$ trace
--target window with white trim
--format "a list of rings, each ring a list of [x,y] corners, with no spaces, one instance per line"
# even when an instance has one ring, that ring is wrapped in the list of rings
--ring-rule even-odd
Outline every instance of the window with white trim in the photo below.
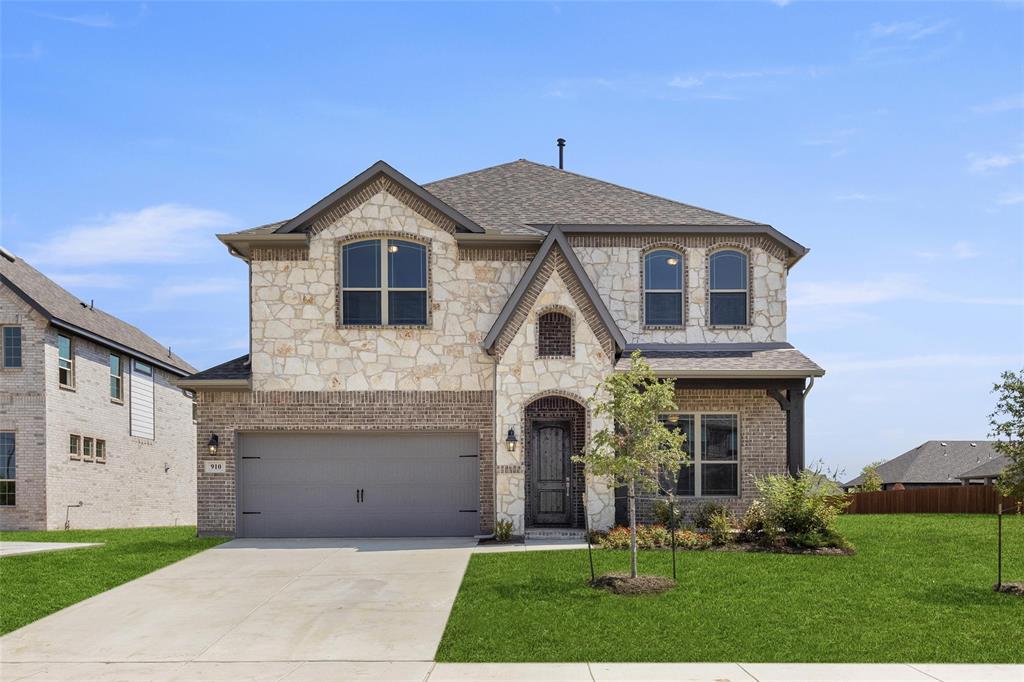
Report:
[[[83,437],[83,460],[89,462],[93,461],[94,457],[94,439],[91,437]]]
[[[106,443],[104,439],[95,439],[95,461],[98,463],[106,463]]]
[[[58,378],[60,386],[70,388],[74,386],[74,364],[73,343],[70,337],[62,335],[58,335],[57,339],[58,353]]]
[[[644,307],[645,325],[650,326],[682,326],[684,317],[683,313],[684,299],[683,289],[684,285],[684,262],[682,254],[676,251],[667,249],[658,249],[645,254],[644,267]]]
[[[341,250],[341,320],[343,325],[421,326],[427,324],[427,248],[424,244],[398,239],[373,239],[343,244]]]
[[[110,354],[109,358],[110,382],[110,396],[112,400],[119,401],[123,401],[123,361],[122,357],[116,354]]]
[[[713,253],[710,257],[710,325],[715,326],[744,326],[748,324],[748,263],[746,254],[733,250],[723,250]]]
[[[16,502],[16,438],[14,432],[0,432],[0,506],[15,506]]]
[[[2,329],[2,338],[0,338],[0,345],[2,345],[2,366],[5,368],[22,368],[22,328],[19,326],[4,326]]]
[[[81,437],[76,434],[69,434],[69,455],[70,459],[75,460],[81,459]]]
[[[698,413],[666,415],[660,418],[670,429],[682,431],[687,437],[684,447],[691,460],[681,468],[675,482],[676,495],[695,497],[739,497],[739,419],[737,414]],[[668,482],[673,477],[667,476]]]

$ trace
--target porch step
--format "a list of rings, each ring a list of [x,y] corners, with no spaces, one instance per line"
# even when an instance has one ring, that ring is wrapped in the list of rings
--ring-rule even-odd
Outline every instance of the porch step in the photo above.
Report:
[[[586,537],[584,529],[572,528],[556,528],[535,527],[526,529],[525,536],[527,541],[538,541],[558,539],[561,540],[572,540],[585,541]]]

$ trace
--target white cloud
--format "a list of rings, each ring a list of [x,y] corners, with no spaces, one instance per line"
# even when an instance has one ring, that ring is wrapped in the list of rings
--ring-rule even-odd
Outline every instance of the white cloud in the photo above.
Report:
[[[100,15],[95,14],[64,15],[44,13],[35,13],[38,17],[81,26],[91,28],[112,28],[116,26],[114,20],[107,14]]]
[[[117,274],[95,273],[80,273],[61,272],[57,273],[48,273],[48,276],[63,287],[70,288],[80,287],[85,288],[120,289],[128,287],[131,282],[127,277]]]
[[[154,291],[153,297],[155,302],[164,302],[183,298],[199,296],[207,296],[231,292],[244,291],[244,281],[237,278],[228,278],[215,277],[205,279],[165,284]]]
[[[773,4],[779,7],[785,7],[791,4],[792,0],[768,0]]]
[[[972,111],[976,113],[996,113],[1020,109],[1024,109],[1024,93],[1020,94],[997,98],[985,104],[972,107]]]
[[[1024,204],[1024,191],[1015,191],[1002,194],[996,203],[1006,206]]]
[[[937,291],[927,285],[921,278],[908,275],[886,275],[872,279],[860,281],[841,281],[797,282],[791,285],[790,307],[832,306],[830,307],[869,305],[901,300],[913,300],[926,302],[971,305],[1024,306],[1024,298],[1006,297],[965,296]]]
[[[175,204],[163,204],[144,208],[138,211],[113,213],[66,229],[44,241],[30,246],[28,260],[42,264],[87,266],[135,263],[181,263],[202,261],[216,244],[213,240],[213,233],[235,226],[235,221],[224,212]]]
[[[971,153],[967,157],[969,162],[968,171],[975,174],[983,174],[995,170],[1007,168],[1015,165],[1024,161],[1024,153],[1001,153],[985,155]]]
[[[28,61],[36,61],[43,57],[45,53],[40,43],[34,42],[28,50],[24,50],[16,51],[4,54],[4,58],[8,59]]]
[[[951,23],[948,20],[926,24],[915,21],[894,22],[889,24],[874,23],[868,30],[868,35],[875,39],[896,38],[911,41],[916,41],[931,35],[939,34]]]
[[[941,260],[945,259],[956,260],[966,260],[975,258],[983,254],[974,247],[974,245],[970,242],[962,240],[954,243],[946,250],[934,251],[936,250],[919,251],[914,254],[920,258],[927,260]]]
[[[848,359],[832,359],[822,358],[822,363],[831,374],[838,373],[890,369],[934,368],[943,367],[1014,367],[1024,361],[1024,357],[1017,355],[983,355],[947,353],[945,354],[925,354],[888,358]]]
[[[873,202],[882,201],[883,197],[856,191],[854,192],[841,193],[833,196],[833,200],[843,202]]]

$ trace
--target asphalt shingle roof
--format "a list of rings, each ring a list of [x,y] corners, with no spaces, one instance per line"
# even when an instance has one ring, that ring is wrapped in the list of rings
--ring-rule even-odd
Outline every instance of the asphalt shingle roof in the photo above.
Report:
[[[885,484],[904,483],[958,483],[958,475],[1000,456],[993,448],[993,441],[943,441],[931,440],[879,465],[877,471]],[[844,487],[859,485],[862,481],[862,476],[858,476],[844,485]]]
[[[249,361],[249,355],[246,354],[189,376],[188,380],[218,381],[233,380],[246,380],[250,378],[251,372],[251,367]]]
[[[788,343],[738,344],[648,344],[640,346],[630,346],[616,364],[616,370],[623,371],[630,367],[630,353],[638,348],[656,374],[697,377],[756,376],[823,376],[824,370]]]
[[[574,224],[599,225],[674,225],[753,226],[759,223],[682,203],[534,162],[523,159],[424,184],[426,190],[473,220],[488,232],[538,234],[538,230],[529,225]]]
[[[185,373],[195,372],[195,368],[178,355],[168,352],[168,348],[134,326],[102,310],[82,301],[18,257],[12,261],[0,254],[0,280],[47,317],[49,322],[63,322],[125,347],[143,355],[176,368]]]
[[[1008,466],[1010,462],[1009,458],[1003,455],[997,455],[989,459],[984,461],[977,466],[960,473],[957,477],[964,479],[973,478],[994,477],[999,475]]]

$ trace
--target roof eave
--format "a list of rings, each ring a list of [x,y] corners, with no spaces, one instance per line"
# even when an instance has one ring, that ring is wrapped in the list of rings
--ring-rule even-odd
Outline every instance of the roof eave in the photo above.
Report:
[[[248,235],[244,233],[216,234],[217,239],[227,246],[228,250],[231,255],[247,261],[250,257],[252,247],[269,244],[280,245],[304,245],[309,241],[305,233],[292,233],[286,234],[268,233]]]
[[[304,229],[309,222],[326,209],[379,174],[385,175],[434,209],[447,216],[460,227],[472,233],[484,233],[484,229],[460,212],[438,198],[382,160],[379,160],[361,173],[302,212],[276,229],[275,233],[281,234],[297,232]]]
[[[770,378],[807,378],[811,377],[818,378],[825,375],[825,370],[693,370],[659,370],[655,369],[654,374],[659,377],[670,378],[715,379],[755,378],[759,379]],[[628,371],[624,369],[618,371]]]
[[[199,391],[210,391],[251,390],[251,383],[249,379],[191,379],[184,377],[174,383],[179,387],[185,389]]]
[[[47,320],[53,326],[84,338],[88,339],[111,349],[116,350],[136,359],[155,365],[168,372],[183,377],[190,375],[192,370],[179,367],[115,341],[58,318],[51,317]]]

